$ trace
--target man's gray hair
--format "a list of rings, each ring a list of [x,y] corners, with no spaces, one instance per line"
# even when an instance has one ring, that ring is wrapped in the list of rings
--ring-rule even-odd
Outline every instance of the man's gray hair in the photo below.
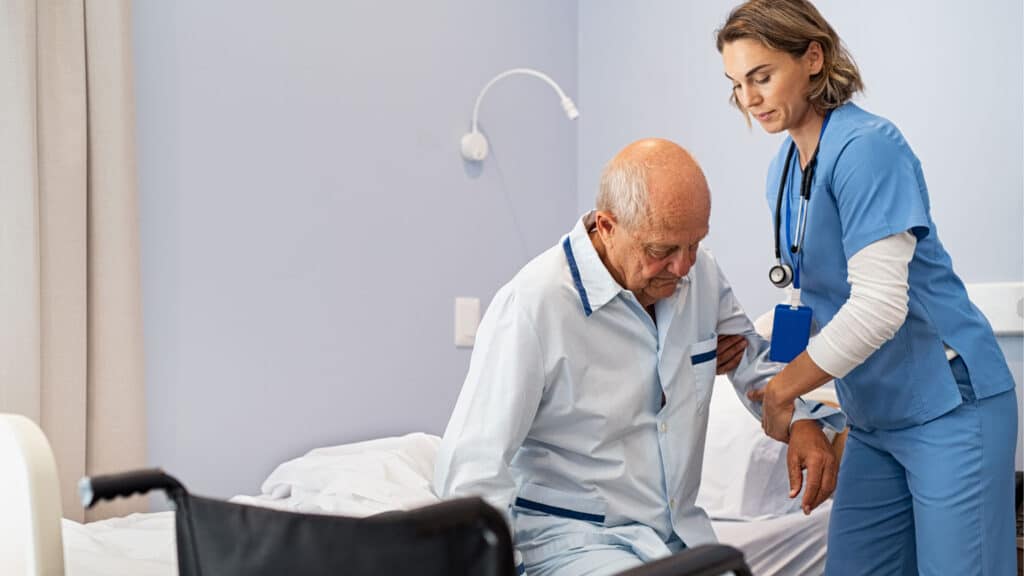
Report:
[[[605,168],[601,177],[599,191],[596,201],[596,209],[611,212],[619,223],[627,229],[634,230],[646,221],[649,214],[649,205],[646,168],[642,163],[623,160],[610,162]]]

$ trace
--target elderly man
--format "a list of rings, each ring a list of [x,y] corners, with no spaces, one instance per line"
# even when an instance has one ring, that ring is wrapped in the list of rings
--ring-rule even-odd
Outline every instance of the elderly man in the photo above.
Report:
[[[596,211],[588,212],[562,241],[529,263],[495,295],[480,325],[468,374],[442,442],[435,469],[435,489],[441,497],[480,495],[508,515],[516,546],[530,575],[612,574],[697,544],[716,541],[708,517],[696,504],[719,334],[742,334],[749,343],[729,375],[739,397],[758,418],[761,405],[751,403],[745,393],[762,387],[782,366],[767,361],[767,343],[757,336],[710,253],[698,247],[708,231],[710,208],[709,190],[699,166],[683,148],[667,140],[649,139],[630,144],[610,162],[603,173]],[[803,502],[805,513],[828,497],[834,488],[837,464],[821,423],[839,431],[845,424],[842,413],[797,399],[789,443],[792,496],[801,488],[801,469],[806,470]]]

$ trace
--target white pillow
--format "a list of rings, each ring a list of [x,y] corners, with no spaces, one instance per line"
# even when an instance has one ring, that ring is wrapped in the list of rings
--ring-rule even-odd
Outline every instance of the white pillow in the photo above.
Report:
[[[315,449],[303,456],[279,465],[262,484],[262,494],[256,497],[235,497],[231,501],[303,512],[326,513],[360,517],[391,510],[406,510],[439,502],[432,490],[433,464],[440,442],[439,437],[422,433],[414,433],[399,437],[383,438],[357,443]]]
[[[712,392],[700,488],[696,503],[704,509],[712,519],[729,520],[750,520],[774,517],[798,511],[801,504],[801,494],[791,500],[788,496],[789,484],[786,462],[786,445],[770,438],[764,433],[758,420],[743,406],[727,377],[717,375]]]

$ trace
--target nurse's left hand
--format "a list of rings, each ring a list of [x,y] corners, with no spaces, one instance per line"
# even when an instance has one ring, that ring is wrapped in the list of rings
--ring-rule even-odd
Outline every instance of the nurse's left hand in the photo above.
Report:
[[[791,487],[789,498],[795,497],[803,486],[804,493],[801,506],[804,513],[808,514],[830,496],[835,490],[838,471],[836,455],[823,432],[820,424],[812,420],[802,420],[793,424],[787,455],[787,462]],[[806,469],[806,480],[802,474]]]
[[[750,400],[762,403],[762,427],[767,435],[781,442],[789,442],[790,427],[795,409],[792,399],[787,399],[776,393],[777,387],[773,386],[774,379],[763,388],[759,390],[751,390],[747,395]]]
[[[720,375],[725,374],[735,369],[739,364],[747,347],[747,341],[745,336],[739,334],[735,335],[719,335],[718,340],[716,354],[717,361],[716,369],[716,373]]]

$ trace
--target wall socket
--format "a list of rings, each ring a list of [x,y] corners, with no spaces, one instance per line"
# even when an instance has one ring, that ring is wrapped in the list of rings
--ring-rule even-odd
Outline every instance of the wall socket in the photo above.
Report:
[[[455,297],[454,338],[456,347],[473,347],[475,340],[476,333],[480,320],[480,302],[479,298],[469,297]]]

